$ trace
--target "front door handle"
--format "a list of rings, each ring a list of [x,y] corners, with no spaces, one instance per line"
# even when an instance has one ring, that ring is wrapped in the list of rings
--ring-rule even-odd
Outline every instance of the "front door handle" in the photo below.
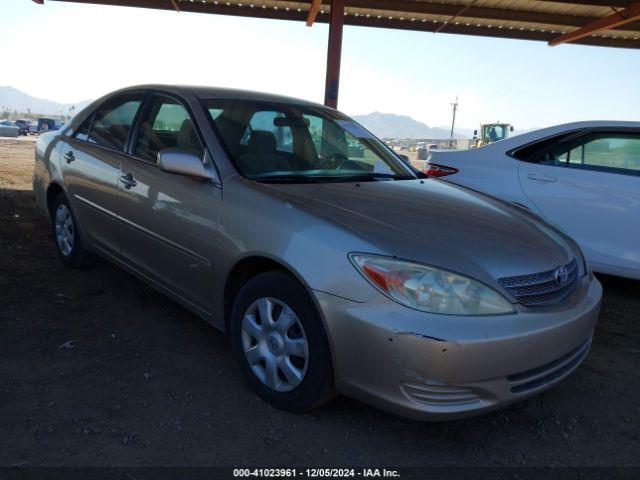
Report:
[[[137,185],[137,183],[131,173],[126,173],[128,174],[123,174],[120,176],[120,180],[124,185],[124,189],[129,189]]]
[[[555,182],[558,180],[554,177],[548,176],[549,175],[534,173],[532,173],[527,175],[527,179],[543,182]]]
[[[70,152],[66,152],[63,156],[66,161],[67,165],[75,160],[75,155],[74,157],[73,151],[68,151]]]

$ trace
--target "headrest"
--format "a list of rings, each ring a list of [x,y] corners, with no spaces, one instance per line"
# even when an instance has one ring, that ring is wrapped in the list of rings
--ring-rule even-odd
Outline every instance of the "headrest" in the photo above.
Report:
[[[251,134],[247,147],[247,153],[258,154],[268,154],[276,152],[276,139],[272,132],[259,130],[253,130]]]

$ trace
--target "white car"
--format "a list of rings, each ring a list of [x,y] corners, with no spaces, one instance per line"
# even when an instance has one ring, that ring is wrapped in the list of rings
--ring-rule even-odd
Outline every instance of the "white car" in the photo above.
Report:
[[[506,201],[521,205],[556,225],[575,239],[581,246],[594,271],[631,278],[640,279],[640,122],[591,121],[566,124],[534,131],[467,151],[433,152],[425,166],[425,173],[443,180],[477,190]]]

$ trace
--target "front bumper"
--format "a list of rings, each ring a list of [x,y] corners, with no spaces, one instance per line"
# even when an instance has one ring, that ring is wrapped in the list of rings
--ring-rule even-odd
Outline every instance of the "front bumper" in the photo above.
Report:
[[[381,295],[366,303],[357,303],[318,291],[314,292],[322,312],[332,349],[336,387],[338,391],[401,415],[422,420],[443,420],[467,416],[498,408],[548,389],[570,374],[587,355],[600,308],[602,289],[598,280],[583,276],[571,296],[555,307],[521,308],[517,314],[477,317],[435,315],[417,311],[401,306]]]

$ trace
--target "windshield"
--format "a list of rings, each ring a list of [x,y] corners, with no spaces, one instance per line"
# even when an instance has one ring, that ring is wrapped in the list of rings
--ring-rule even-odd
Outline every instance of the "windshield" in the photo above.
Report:
[[[284,103],[222,99],[207,99],[204,103],[220,139],[239,172],[250,179],[266,182],[288,181],[292,182],[351,181],[415,179],[415,175],[375,137],[359,125],[340,113],[319,107],[301,106]]]
[[[484,137],[492,142],[502,140],[506,138],[507,129],[505,125],[495,124],[493,125],[486,125],[484,128]]]

